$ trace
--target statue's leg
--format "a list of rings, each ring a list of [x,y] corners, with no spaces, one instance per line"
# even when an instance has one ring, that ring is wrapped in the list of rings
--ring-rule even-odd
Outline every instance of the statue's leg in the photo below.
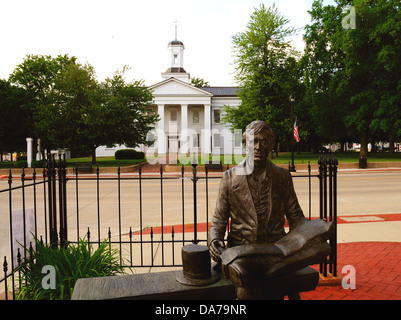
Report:
[[[239,300],[260,300],[263,298],[262,294],[262,290],[260,284],[254,283],[256,284],[238,287],[235,288],[236,294],[236,299]]]
[[[246,286],[251,283],[256,282],[257,277],[261,275],[261,270],[253,257],[242,257],[244,258],[239,258],[232,262],[228,267],[229,277],[235,286],[238,287]]]
[[[263,293],[262,282],[263,276],[262,269],[258,257],[246,257],[242,258],[238,258],[228,266],[228,270],[229,276],[235,287],[237,300],[258,300],[263,299]]]

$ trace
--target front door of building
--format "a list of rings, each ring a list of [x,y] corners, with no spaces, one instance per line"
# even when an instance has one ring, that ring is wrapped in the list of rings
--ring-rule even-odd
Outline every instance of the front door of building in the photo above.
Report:
[[[169,164],[176,164],[178,159],[178,154],[180,145],[178,136],[169,136],[168,139],[168,160]]]

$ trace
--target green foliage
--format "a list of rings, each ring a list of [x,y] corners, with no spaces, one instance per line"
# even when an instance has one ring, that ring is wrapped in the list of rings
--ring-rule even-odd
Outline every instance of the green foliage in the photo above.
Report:
[[[106,241],[102,242],[96,250],[85,239],[81,239],[77,245],[69,244],[66,248],[58,247],[54,248],[50,245],[45,245],[36,239],[36,250],[33,254],[32,258],[27,262],[26,266],[20,266],[18,270],[22,272],[21,288],[17,293],[16,298],[22,300],[70,300],[75,283],[78,279],[96,277],[111,276],[123,273],[123,269],[120,265],[117,249],[109,249],[109,245]],[[43,289],[42,284],[42,279],[46,274],[41,273],[44,266],[54,266],[56,273],[56,289]]]
[[[123,149],[121,150],[117,150],[115,153],[115,159],[144,159],[145,156],[144,152],[137,151],[133,149]]]
[[[19,160],[21,161],[17,161],[15,164],[15,167],[18,168],[27,168],[28,165],[27,160]]]
[[[6,161],[8,162],[0,162],[0,168],[15,168],[15,162],[10,162]]]
[[[34,101],[33,123],[35,131],[33,137],[39,137],[42,141],[42,147],[47,149],[66,148],[74,151],[86,149],[88,154],[92,153],[92,162],[95,163],[95,149],[101,145],[113,146],[117,144],[123,144],[133,148],[143,143],[147,144],[146,135],[160,117],[150,107],[153,100],[152,94],[142,81],[127,82],[124,78],[125,66],[123,72],[117,72],[112,78],[108,78],[100,84],[97,80],[94,68],[89,64],[80,64],[75,57],[61,56],[54,58],[50,56],[35,56],[31,55],[26,57],[23,63],[17,66],[10,78],[11,82],[25,89]]]
[[[298,82],[297,59],[298,54],[293,49],[290,42],[286,41],[286,37],[294,34],[294,29],[285,27],[289,21],[282,16],[274,5],[267,9],[262,3],[252,14],[245,31],[235,34],[232,39],[236,68],[235,77],[241,88],[238,93],[242,104],[237,108],[225,107],[225,115],[222,121],[232,124],[232,128],[242,129],[253,120],[266,120],[274,131],[278,139],[282,141],[288,141],[292,125],[290,121],[290,108],[289,95],[297,95]]]
[[[83,65],[76,63],[71,63],[63,68],[54,79],[54,85],[51,91],[47,92],[47,97],[36,113],[36,125],[41,136],[46,136],[53,146],[60,148],[80,145],[85,145],[90,151],[93,145],[98,146],[98,140],[107,133],[101,131],[101,126],[97,127],[92,121],[93,114],[98,113],[97,106],[99,99],[99,92],[93,67],[88,64]]]
[[[209,82],[205,81],[203,78],[199,78],[193,77],[191,79],[191,84],[197,87],[210,87]]]
[[[26,150],[26,137],[31,134],[33,125],[32,122],[32,104],[29,96],[25,90],[12,84],[8,81],[0,79],[0,153],[5,151],[9,152]]]
[[[25,160],[21,160],[19,161],[13,162],[9,161],[5,162],[0,162],[0,168],[27,168],[27,161]],[[33,160],[31,166],[33,168],[43,168],[46,161],[47,160]]]
[[[29,130],[29,134],[25,133],[23,142],[26,144],[25,137],[29,136],[35,138],[41,138],[43,147],[49,149],[56,147],[51,139],[48,138],[52,136],[53,131],[47,132],[45,127],[41,126],[40,121],[43,114],[38,114],[43,106],[48,103],[49,95],[54,89],[56,84],[55,80],[68,65],[75,63],[77,57],[70,57],[67,55],[58,55],[56,58],[49,55],[27,55],[23,62],[16,67],[9,78],[9,82],[25,92],[29,103],[27,106],[29,113],[24,115],[30,124]]]
[[[54,58],[49,55],[27,55],[23,62],[17,66],[10,76],[10,82],[19,85],[31,93],[36,99],[39,104],[45,99],[47,95],[54,87],[54,80],[62,71],[65,67],[77,60],[76,57],[70,57],[67,55],[59,55]]]
[[[31,165],[33,169],[34,168],[44,168],[44,164],[45,165],[47,161],[45,160],[33,160]]]
[[[7,162],[1,162],[0,164],[0,168],[27,168],[27,160],[19,160],[21,161]]]
[[[116,144],[125,145],[130,148],[134,148],[140,145],[149,143],[146,139],[148,133],[159,119],[159,115],[151,107],[153,100],[152,94],[142,81],[127,82],[124,78],[124,68],[123,72],[117,72],[112,79],[109,78],[100,84],[102,96],[102,102],[98,110],[99,114],[98,118],[93,118],[93,122],[98,126],[101,126],[102,130],[105,134],[105,140],[103,140],[102,145],[112,146]]]
[[[342,21],[348,13],[343,10],[350,2],[345,0],[336,0],[337,5],[323,6],[322,1],[314,1],[310,14],[313,22],[306,27],[305,41],[307,46],[303,59],[304,78],[307,94],[307,101],[311,111],[310,115],[319,130],[319,134],[323,136],[334,134],[334,139],[343,140],[347,139],[358,141],[357,134],[362,144],[361,153],[367,153],[366,145],[369,137],[373,142],[379,140],[383,141],[393,138],[401,138],[401,102],[399,72],[401,65],[401,44],[399,37],[401,30],[401,15],[399,0],[379,0],[375,1],[359,0],[351,1],[355,10],[356,28],[347,30],[343,28]]]

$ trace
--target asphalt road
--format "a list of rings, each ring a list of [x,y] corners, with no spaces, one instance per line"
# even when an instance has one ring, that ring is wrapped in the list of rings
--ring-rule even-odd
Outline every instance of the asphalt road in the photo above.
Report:
[[[142,181],[142,202],[140,201],[139,186],[139,180],[121,180],[120,185],[120,194],[118,190],[118,182],[114,180],[101,180],[98,186],[96,181],[90,180],[80,181],[77,188],[74,180],[69,181],[67,185],[69,239],[82,238],[90,227],[91,239],[107,239],[109,227],[113,238],[126,234],[131,230],[136,231],[147,227],[170,226],[175,225],[190,224],[194,223],[193,188],[193,182],[188,175],[183,184],[181,179],[164,179],[162,183],[156,179]],[[358,172],[338,172],[338,216],[376,214],[401,213],[401,171],[362,171]],[[208,198],[206,198],[206,185],[204,179],[200,179],[197,184],[197,222],[203,222],[210,221],[215,205],[220,179],[208,179]],[[317,217],[319,212],[318,191],[318,179],[313,177],[311,181],[311,201],[309,197],[309,179],[304,177],[295,177],[294,184],[300,203],[307,217],[311,207],[311,217]],[[2,192],[0,196],[0,258],[7,254],[9,238],[9,192]],[[43,184],[36,188],[36,204],[33,200],[33,187],[27,188],[25,192],[25,208],[32,208],[36,206],[38,227],[38,234],[43,233],[45,223],[44,198]],[[22,190],[14,190],[12,194],[12,209],[22,208]],[[9,188],[5,178],[0,183],[0,190]],[[20,185],[19,180],[15,179],[13,186]],[[161,197],[161,189],[163,189],[163,197]]]
[[[401,172],[385,172],[367,173],[356,175],[341,175],[338,189],[339,199],[338,204],[341,209],[340,215],[356,214],[401,213]]]

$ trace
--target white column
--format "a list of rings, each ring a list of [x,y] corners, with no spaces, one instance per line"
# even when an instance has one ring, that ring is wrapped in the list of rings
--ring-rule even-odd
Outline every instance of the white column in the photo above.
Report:
[[[27,164],[28,168],[31,168],[32,162],[32,146],[33,138],[26,138],[27,144]]]
[[[203,153],[210,154],[211,152],[211,105],[209,104],[205,104],[204,107],[204,148]]]
[[[164,105],[158,105],[158,113],[160,117],[160,119],[158,122],[157,132],[158,138],[158,154],[165,154],[166,152],[165,130],[164,125],[165,118],[164,111]]]
[[[181,107],[181,122],[180,141],[180,153],[187,153],[189,149],[188,142],[188,105],[186,104],[182,104]]]

